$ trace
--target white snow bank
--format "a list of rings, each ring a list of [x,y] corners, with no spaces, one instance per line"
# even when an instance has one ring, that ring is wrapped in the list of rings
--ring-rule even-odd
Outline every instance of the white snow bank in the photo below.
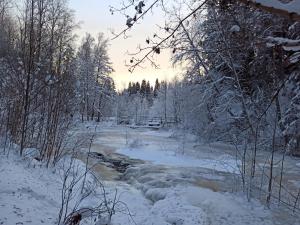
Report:
[[[252,224],[258,225],[262,224],[265,225],[269,225],[274,224],[271,220],[271,215],[270,211],[264,209],[264,207],[257,201],[252,200],[251,202],[247,202],[247,200],[243,197],[227,193],[222,193],[214,192],[208,189],[203,188],[191,187],[186,187],[188,188],[183,188],[180,194],[186,197],[187,202],[195,206],[201,207],[204,211],[211,222],[211,224],[217,225],[226,224],[235,225]]]
[[[47,224],[55,224],[56,219],[58,214],[60,194],[59,191],[59,184],[52,173],[46,172],[45,169],[35,169],[26,167],[26,164],[21,162],[16,158],[8,159],[2,155],[0,155],[0,224],[10,225],[21,224],[30,224],[34,225]],[[58,190],[56,192],[52,190]]]
[[[162,200],[166,197],[167,191],[167,189],[163,188],[153,188],[151,189],[147,190],[145,194],[146,198],[154,202],[156,202],[160,200]]]
[[[1,154],[0,148],[0,224],[7,225],[25,224],[28,225],[39,225],[43,224],[52,225],[57,225],[58,214],[61,206],[62,190],[62,184],[64,177],[64,173],[69,170],[70,173],[66,181],[66,187],[73,187],[64,193],[71,193],[67,215],[74,209],[91,208],[99,205],[103,200],[103,194],[102,189],[98,187],[94,181],[93,177],[88,173],[86,177],[84,190],[88,190],[82,195],[80,191],[82,187],[83,175],[85,171],[85,166],[80,160],[74,160],[71,169],[68,169],[71,161],[67,156],[54,168],[47,169],[40,163],[29,157],[21,158],[12,149],[9,158]],[[95,225],[93,221],[88,224],[87,219],[80,224],[85,225]],[[84,194],[89,192],[91,191],[90,195],[82,201]],[[114,196],[108,196],[107,202],[111,202],[110,197],[114,198]],[[76,186],[70,186],[72,181],[76,182]],[[108,188],[106,193],[115,193]],[[124,220],[127,215],[122,215]],[[29,153],[33,149],[27,149]]]
[[[145,201],[139,192],[133,192],[129,189],[122,194],[121,200],[127,203],[136,224],[151,225],[206,225],[210,224],[217,225],[244,225],[248,224],[259,225],[269,225],[273,224],[271,213],[263,207],[260,203],[255,201],[249,202],[244,198],[233,194],[225,193],[217,193],[204,188],[182,186],[178,186],[174,188],[162,189],[151,189],[147,192],[157,193],[156,194],[160,193],[165,196],[161,200],[151,203]],[[130,222],[116,215],[112,221],[114,225],[123,225]]]

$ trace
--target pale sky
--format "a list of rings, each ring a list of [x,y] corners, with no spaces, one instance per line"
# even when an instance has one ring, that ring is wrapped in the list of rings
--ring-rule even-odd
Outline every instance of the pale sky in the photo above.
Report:
[[[140,81],[143,79],[149,80],[153,84],[156,78],[160,80],[171,79],[179,73],[178,70],[173,68],[169,60],[170,56],[169,50],[164,50],[157,60],[160,65],[160,69],[156,69],[148,65],[143,69],[138,69],[133,73],[128,72],[128,69],[125,65],[125,60],[129,61],[131,57],[126,55],[126,51],[134,52],[138,44],[145,44],[146,37],[151,37],[157,30],[158,32],[157,24],[164,24],[164,13],[157,7],[154,12],[146,15],[143,21],[132,28],[129,33],[131,37],[127,39],[123,39],[123,37],[110,41],[110,45],[109,54],[111,58],[115,72],[112,76],[114,79],[118,90],[122,89],[127,86],[129,81]],[[108,38],[112,38],[111,30],[112,28],[115,32],[122,31],[126,26],[126,18],[124,15],[116,14],[112,15],[109,11],[109,5],[112,5],[116,7],[120,4],[121,0],[69,0],[70,8],[74,9],[77,22],[81,22],[80,30],[76,30],[81,39],[87,31],[88,32],[95,36],[100,32],[104,33]]]

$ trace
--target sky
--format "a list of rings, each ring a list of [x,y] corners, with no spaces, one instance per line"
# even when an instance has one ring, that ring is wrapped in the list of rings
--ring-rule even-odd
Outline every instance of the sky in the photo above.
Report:
[[[134,73],[130,73],[125,65],[125,59],[128,63],[131,57],[127,55],[127,52],[136,52],[138,44],[144,44],[147,37],[151,37],[158,29],[157,24],[164,24],[165,14],[157,7],[153,12],[147,14],[142,22],[134,26],[129,32],[130,38],[125,39],[122,37],[110,41],[109,53],[115,72],[111,75],[115,81],[117,89],[120,90],[128,86],[129,81],[140,81],[143,79],[149,80],[153,85],[157,77],[160,80],[170,80],[174,77],[179,74],[179,70],[173,67],[169,59],[170,58],[170,54],[169,50],[164,50],[158,57],[156,61],[160,65],[160,69],[156,69],[147,64],[142,68],[137,69]],[[113,36],[111,32],[113,30],[117,33],[126,28],[126,18],[124,15],[116,14],[112,15],[109,11],[109,6],[111,5],[116,7],[120,6],[121,0],[69,0],[69,7],[74,10],[77,22],[80,22],[80,28],[76,32],[79,36],[79,41],[88,32],[95,36],[100,32],[104,33],[107,38],[111,39]]]

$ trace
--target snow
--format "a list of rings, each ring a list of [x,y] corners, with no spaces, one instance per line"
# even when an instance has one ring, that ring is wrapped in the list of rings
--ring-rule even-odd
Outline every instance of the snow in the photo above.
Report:
[[[171,224],[180,225],[184,225],[197,224],[201,225],[207,224],[207,220],[206,216],[204,212],[201,208],[192,205],[187,202],[183,195],[182,195],[176,190],[171,190],[168,196],[163,200],[156,202],[152,208],[150,212],[151,217],[146,219],[143,224],[149,225],[156,224],[167,225]]]
[[[290,180],[288,181],[291,183],[296,187],[300,189],[300,181]]]
[[[274,47],[276,45],[282,45],[284,50],[287,51],[296,52],[296,55],[299,50],[300,52],[300,40],[295,40],[286,38],[278,37],[272,37],[270,36],[265,39],[268,41],[267,46],[270,47]],[[293,63],[296,63],[291,61],[293,61],[293,59],[292,59],[289,60]]]
[[[248,224],[259,225],[269,225],[274,224],[271,219],[270,211],[264,209],[260,203],[255,201],[248,203],[246,201],[243,197],[227,193],[217,193],[204,188],[183,186],[178,186],[174,188],[169,188],[165,191],[158,189],[149,189],[146,193],[152,192],[156,195],[162,192],[163,198],[152,203],[143,200],[143,196],[137,191],[134,195],[130,195],[131,191],[129,190],[122,195],[122,200],[126,202],[130,210],[133,214],[133,218],[136,224],[151,225],[155,224],[162,225],[168,225],[172,224],[179,225],[206,225],[210,224],[219,225],[244,225]],[[126,219],[116,216],[112,221],[114,225],[123,225],[128,223],[130,219]]]
[[[294,54],[290,56],[289,61],[292,63],[298,63],[296,62],[300,61],[300,52],[297,52],[295,53]],[[300,51],[300,45],[299,47],[299,51]]]
[[[165,199],[167,194],[167,190],[164,188],[154,188],[150,189],[145,192],[145,196],[146,198],[151,200],[151,201],[155,202]]]
[[[233,25],[230,30],[230,32],[234,33],[235,32],[240,32],[240,27],[237,25]]]
[[[279,0],[251,0],[264,6],[265,6],[274,8],[289,12],[290,13],[295,13],[300,15],[300,0],[293,0],[287,3],[280,2]]]
[[[214,170],[224,172],[234,173],[238,174],[239,170],[237,166],[237,161],[234,159],[222,156],[215,159],[196,159],[192,157],[180,154],[177,154],[172,151],[163,151],[155,149],[144,148],[140,145],[139,148],[123,148],[118,150],[117,152],[128,156],[132,158],[144,160],[149,161],[154,164],[161,165],[171,166],[184,167],[200,167]]]
[[[168,131],[164,131],[160,130],[159,132],[157,131],[149,130],[151,131],[147,131],[143,132],[143,134],[153,136],[164,137],[168,138],[166,137],[171,137],[172,133],[173,132]]]
[[[211,224],[229,224],[233,225],[246,224],[273,224],[273,222],[269,221],[270,214],[259,202],[255,201],[251,202],[251,204],[244,202],[247,200],[242,197],[232,195],[228,193],[219,193],[206,189],[193,187],[189,187],[184,190],[186,197],[188,202],[195,206],[201,207],[204,211],[210,218],[214,218],[214,222]]]
[[[300,40],[296,40],[280,37],[276,37],[268,36],[266,39],[269,41],[279,44],[286,45],[284,44],[296,45],[300,44]]]
[[[54,192],[50,189],[59,190],[58,183],[53,174],[41,168],[37,169],[29,168],[26,164],[16,157],[9,156],[13,158],[5,159],[3,155],[0,155],[0,224],[10,225],[21,224],[28,224],[39,225],[44,223],[47,224],[55,224],[58,213],[57,209],[59,206],[59,192]]]
[[[298,46],[283,46],[283,48],[285,51],[289,51],[296,52],[300,51],[300,45]]]
[[[219,225],[223,224],[228,225],[242,225],[246,224],[263,225],[269,225],[274,224],[271,218],[271,213],[267,210],[257,201],[248,202],[244,197],[228,193],[218,193],[205,188],[186,186],[181,185],[171,188],[151,188],[146,191],[146,195],[151,195],[150,198],[158,195],[162,198],[157,199],[151,204],[142,200],[141,194],[137,192],[134,196],[129,195],[129,191],[124,193],[122,200],[128,203],[128,206],[133,213],[134,211],[134,219],[137,224],[153,225],[151,224],[168,225],[172,224],[181,225],[205,225],[210,224]],[[118,225],[124,224],[124,221],[122,221],[117,217],[112,221]]]

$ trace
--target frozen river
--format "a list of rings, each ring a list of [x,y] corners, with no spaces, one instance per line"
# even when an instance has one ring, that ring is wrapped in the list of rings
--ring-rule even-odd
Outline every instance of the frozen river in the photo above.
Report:
[[[247,201],[244,194],[240,193],[239,167],[240,161],[235,158],[235,152],[232,146],[216,143],[210,145],[198,143],[193,135],[176,135],[172,132],[164,130],[152,130],[145,128],[138,128],[134,129],[122,126],[104,126],[96,128],[96,137],[93,143],[91,151],[100,155],[106,162],[95,166],[96,170],[108,186],[117,188],[121,193],[122,201],[126,202],[136,224],[182,225],[205,224],[234,224],[238,225],[249,224],[259,225],[270,224],[294,224],[297,219],[291,218],[287,220],[285,215],[279,215],[273,211],[267,210],[258,200]],[[117,214],[114,218],[115,224],[124,224],[124,217]],[[115,164],[126,166],[125,171],[116,169]],[[91,125],[85,129],[94,131],[95,127]],[[97,158],[92,160],[92,163],[97,163]],[[132,224],[131,218],[127,224]],[[110,161],[116,163],[110,165]]]

